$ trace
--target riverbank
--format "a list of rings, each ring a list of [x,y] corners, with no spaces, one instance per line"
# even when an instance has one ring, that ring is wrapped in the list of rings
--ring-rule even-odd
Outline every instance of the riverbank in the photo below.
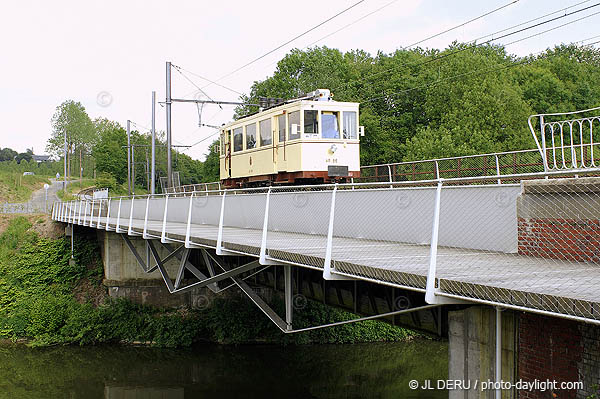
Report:
[[[107,343],[149,343],[155,346],[168,347],[189,346],[197,342],[295,344],[324,343],[348,343],[409,340],[416,335],[410,331],[377,321],[369,321],[290,335],[283,334],[248,300],[241,296],[217,297],[206,309],[162,309],[109,298],[102,284],[103,272],[95,232],[77,234],[75,241],[74,262],[70,262],[70,242],[57,233],[58,224],[48,221],[46,216],[6,218],[0,231],[0,339],[25,340],[32,346],[46,346],[71,344],[92,345]],[[295,314],[294,324],[299,328],[355,318],[353,314],[309,301],[306,307]],[[280,314],[284,313],[283,302],[275,296],[271,304]]]

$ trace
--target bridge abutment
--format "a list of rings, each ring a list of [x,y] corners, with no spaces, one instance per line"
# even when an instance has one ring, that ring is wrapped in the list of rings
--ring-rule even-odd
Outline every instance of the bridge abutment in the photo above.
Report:
[[[104,277],[103,284],[108,287],[108,293],[111,298],[125,298],[137,303],[163,307],[196,306],[200,303],[204,304],[213,294],[206,288],[192,289],[184,293],[170,294],[158,270],[148,273],[144,271],[120,234],[98,230],[98,240],[100,245],[104,269]],[[134,237],[130,236],[129,239],[141,257],[145,260],[150,259],[150,265],[155,265],[154,259],[147,254],[146,241],[140,237]],[[176,256],[163,263],[170,278],[175,280],[180,261]],[[169,250],[156,241],[156,249],[162,259],[169,254]]]

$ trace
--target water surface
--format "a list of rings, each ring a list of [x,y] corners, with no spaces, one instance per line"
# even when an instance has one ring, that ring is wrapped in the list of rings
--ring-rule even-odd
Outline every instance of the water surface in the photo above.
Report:
[[[59,398],[80,399],[104,398],[109,399],[157,398],[164,399],[202,398],[269,398],[275,396],[289,398],[447,398],[447,391],[413,391],[408,388],[408,380],[446,379],[448,374],[447,342],[418,340],[410,342],[343,345],[272,346],[233,346],[205,345],[179,350],[115,346],[87,347],[60,347],[36,349],[19,346],[0,346],[0,398],[47,399]]]

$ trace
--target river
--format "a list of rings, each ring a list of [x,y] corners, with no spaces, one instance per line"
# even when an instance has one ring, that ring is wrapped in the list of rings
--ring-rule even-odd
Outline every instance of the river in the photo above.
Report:
[[[186,349],[164,349],[118,346],[30,348],[21,346],[0,346],[0,398],[29,399],[52,399],[56,398],[83,399],[103,398],[108,399],[130,399],[237,398],[270,398],[276,396],[286,398],[446,398],[449,392],[412,390],[407,386],[410,380],[447,379],[448,369],[447,342],[415,340],[409,342],[342,345],[275,346],[257,345],[228,346],[224,345],[201,345]]]

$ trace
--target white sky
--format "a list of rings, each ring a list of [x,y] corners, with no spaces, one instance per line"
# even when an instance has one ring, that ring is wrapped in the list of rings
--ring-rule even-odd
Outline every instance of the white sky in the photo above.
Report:
[[[107,0],[100,2],[77,0],[31,1],[3,1],[0,17],[0,147],[10,147],[20,152],[32,146],[36,154],[43,153],[51,130],[50,120],[57,105],[68,99],[81,101],[91,118],[105,117],[125,125],[127,119],[149,128],[151,119],[151,91],[156,89],[158,101],[165,101],[165,60],[210,79],[215,80],[350,6],[358,0],[246,1],[145,1]],[[360,48],[374,54],[379,50],[389,52],[439,32],[511,2],[507,0],[472,1],[398,0],[375,14],[317,43],[345,51]],[[468,41],[516,24],[578,3],[583,0],[521,0],[498,12],[439,37],[425,42],[421,46],[442,48],[454,40]],[[237,91],[247,93],[253,81],[263,79],[273,73],[276,64],[292,47],[302,48],[390,2],[392,0],[367,0],[346,13],[272,54],[219,82]],[[582,40],[600,34],[600,14],[508,47],[509,52],[519,55],[540,51],[556,44]],[[209,128],[199,128],[196,107],[192,104],[174,104],[173,109],[173,144],[191,144],[215,132]],[[233,107],[220,108],[206,105],[202,122],[217,125],[231,120]],[[599,6],[586,11],[499,41],[505,43],[599,11]],[[173,97],[193,98],[197,93],[194,87],[173,70]],[[204,90],[214,99],[236,101],[238,95],[212,84]],[[185,151],[194,158],[201,159],[212,139]],[[157,104],[157,129],[165,130],[165,111]],[[108,92],[113,101],[107,106],[98,105],[98,93]],[[589,0],[569,10],[575,10],[596,4],[597,0]],[[190,76],[201,88],[205,83],[198,77]]]

